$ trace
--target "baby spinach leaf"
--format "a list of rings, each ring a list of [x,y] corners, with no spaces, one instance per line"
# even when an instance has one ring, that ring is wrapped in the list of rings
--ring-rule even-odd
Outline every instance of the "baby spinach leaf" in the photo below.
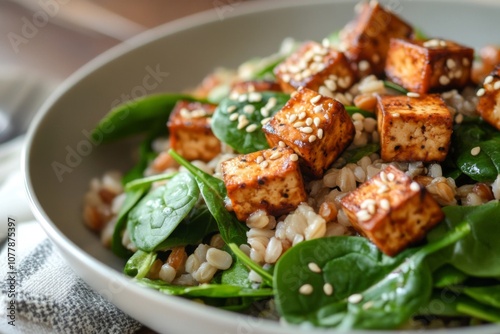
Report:
[[[430,299],[428,303],[423,306],[419,308],[417,315],[428,316],[460,317],[464,317],[467,315],[456,310],[458,303],[466,303],[470,302],[470,298],[464,295],[460,292],[445,288],[446,289],[434,289]]]
[[[458,302],[456,307],[458,312],[480,319],[490,322],[500,322],[500,308],[493,307],[483,304],[471,299]]]
[[[500,308],[500,285],[495,285],[493,286],[467,287],[463,289],[463,292],[470,297],[483,304],[498,308]]]
[[[188,215],[176,228],[170,235],[170,236],[157,246],[155,250],[160,250],[167,249],[178,246],[192,245],[196,245],[202,242],[203,238],[210,234],[218,230],[216,221],[211,214],[206,205],[202,205],[193,209]]]
[[[384,87],[391,89],[403,95],[406,95],[409,91],[400,85],[393,82],[392,81],[384,80],[383,83],[384,83]]]
[[[147,187],[151,186],[152,183],[160,181],[168,180],[174,177],[178,173],[174,172],[172,173],[164,174],[160,174],[142,178],[136,179],[125,184],[125,191],[132,191],[143,187]]]
[[[140,249],[146,251],[152,251],[167,238],[169,237],[179,224],[189,213],[196,203],[199,197],[199,190],[193,177],[188,173],[179,173],[174,177],[164,186],[159,187],[146,195],[130,213],[127,227],[132,241]]]
[[[170,148],[169,153],[180,165],[185,167],[193,176],[196,182],[208,208],[216,220],[218,225],[218,228],[222,238],[226,244],[233,243],[240,245],[246,242],[246,226],[237,219],[234,214],[228,212],[225,206],[225,201],[227,194],[225,186],[223,181],[206,173],[190,163],[173,150]]]
[[[454,130],[452,138],[452,155],[455,165],[465,174],[474,180],[480,182],[491,182],[495,180],[500,171],[500,133],[483,121],[471,119],[461,124]],[[476,147],[480,147],[480,151],[478,155],[473,156],[471,150]]]
[[[159,291],[166,294],[171,295],[191,297],[207,297],[220,298],[243,297],[268,297],[273,295],[272,289],[268,288],[258,288],[260,289],[245,288],[238,286],[223,284],[204,284],[197,286],[180,286],[167,283],[161,280],[152,280],[145,278],[136,280],[140,284]]]
[[[365,156],[378,152],[380,149],[380,145],[375,143],[371,143],[362,147],[346,150],[342,153],[341,157],[345,159],[346,163],[356,163]]]
[[[245,97],[245,101],[234,100],[230,97],[222,100],[215,111],[212,118],[211,124],[214,135],[220,140],[233,148],[240,153],[249,153],[269,148],[267,141],[264,134],[261,130],[262,126],[261,122],[266,118],[272,116],[283,107],[288,100],[290,96],[287,94],[275,92],[260,92],[255,94],[260,97],[253,99],[251,93],[239,95]],[[249,125],[254,125],[257,127],[252,131],[247,131],[247,126],[240,126],[245,122]],[[243,117],[246,121],[240,121]]]
[[[432,278],[430,269],[424,261],[425,257],[455,242],[471,232],[468,226],[465,222],[439,240],[417,249],[410,249],[392,258],[383,254],[366,239],[357,237],[334,237],[317,239],[300,243],[287,251],[277,263],[274,277],[275,299],[278,310],[287,321],[293,323],[308,323],[319,326],[339,328],[345,330],[353,328],[368,328],[372,329],[395,328],[409,319],[419,308],[427,303],[432,290]],[[305,284],[310,284],[313,291],[309,294],[302,294],[298,291]],[[312,262],[320,268],[321,272],[309,268]],[[329,286],[331,294],[327,293]]]
[[[259,265],[250,259],[244,252],[240,250],[238,246],[234,244],[229,244],[228,246],[235,255],[243,264],[247,266],[261,276],[263,280],[267,285],[272,286],[273,282],[273,276]]]
[[[101,120],[93,131],[92,136],[102,138],[103,143],[148,131],[156,124],[160,124],[164,126],[168,119],[171,111],[177,101],[182,100],[194,101],[196,99],[189,95],[181,94],[167,94],[163,93],[146,96],[141,98],[126,102],[113,109]]]
[[[434,287],[443,288],[463,283],[469,276],[461,271],[450,265],[445,265],[433,272],[433,277]]]
[[[451,206],[443,208],[446,216],[445,220],[429,233],[427,237],[429,241],[439,240],[441,238],[463,221],[467,221],[470,225],[472,232],[463,239],[441,251],[433,256],[442,258],[445,262],[449,263],[461,271],[471,276],[484,277],[500,277],[500,244],[497,239],[500,234],[500,202],[496,201],[492,201],[488,203],[478,206]]]
[[[112,238],[111,247],[113,253],[123,258],[129,258],[132,252],[123,246],[122,241],[123,233],[126,227],[129,213],[132,209],[135,206],[148,190],[148,187],[137,187],[136,189],[127,191],[125,195],[126,197],[118,215],[116,224],[114,229]]]
[[[344,107],[347,112],[351,117],[355,114],[358,113],[362,115],[366,118],[375,118],[375,113],[359,108],[355,106],[346,106],[348,105],[344,106]]]
[[[155,252],[146,252],[139,250],[133,254],[127,262],[124,268],[124,272],[126,275],[140,279],[144,278],[148,273],[152,265],[156,259],[157,255]]]

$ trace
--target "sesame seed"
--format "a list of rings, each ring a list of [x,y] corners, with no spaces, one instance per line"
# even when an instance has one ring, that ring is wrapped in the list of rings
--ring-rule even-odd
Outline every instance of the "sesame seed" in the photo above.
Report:
[[[447,46],[447,45],[446,41],[442,40],[439,41],[439,46],[443,47]]]
[[[460,69],[456,71],[455,74],[455,78],[456,78],[460,79],[462,76],[463,73]]]
[[[463,122],[464,118],[463,114],[457,114],[456,118],[455,116],[455,121],[457,124],[461,124]]]
[[[314,55],[313,58],[314,61],[319,63],[320,62],[324,61],[323,60],[323,57],[320,55]]]
[[[245,113],[252,114],[255,110],[255,106],[250,104],[243,106],[243,110]]]
[[[267,168],[269,164],[270,163],[266,160],[265,160],[261,163],[260,164],[262,168]]]
[[[321,99],[321,95],[318,95],[314,96],[314,97],[310,99],[310,101],[312,104],[316,104]]]
[[[309,116],[306,120],[306,124],[307,126],[311,126],[313,123],[313,119],[310,117]]]
[[[413,191],[420,191],[420,186],[417,182],[413,181],[410,185],[410,189]]]
[[[314,135],[310,135],[308,139],[311,144],[313,142],[318,138]]]
[[[237,107],[236,105],[232,105],[227,108],[227,112],[230,113],[234,112],[237,108]]]
[[[500,89],[500,81],[498,81],[494,83],[493,88],[495,90],[496,90]]]
[[[365,209],[370,205],[376,204],[376,201],[372,199],[366,199],[360,204],[360,208],[363,209]]]
[[[274,97],[270,97],[272,98],[269,98],[268,102],[267,102],[265,107],[268,109],[271,109],[276,106],[277,102],[277,99]]]
[[[476,156],[480,153],[481,149],[478,145],[477,147],[472,148],[471,150],[471,154],[472,156]]]
[[[238,130],[240,130],[246,127],[249,123],[250,122],[246,119],[242,119],[244,120],[239,120],[237,127]]]
[[[382,186],[378,188],[377,193],[378,194],[382,194],[389,191],[389,187],[386,185],[382,185]]]
[[[274,152],[269,158],[269,159],[274,160],[279,159],[282,155],[282,153],[280,152]]]
[[[395,180],[395,175],[392,173],[388,173],[387,176],[387,180],[391,182]]]
[[[191,118],[191,114],[190,113],[186,108],[182,108],[180,111],[180,115],[184,118]]]
[[[335,81],[329,79],[324,81],[325,86],[331,91],[332,91],[332,92],[337,90],[337,83],[336,85]]]
[[[479,98],[480,97],[484,95],[486,91],[484,90],[486,89],[482,88],[478,90],[476,94]]]
[[[309,295],[313,292],[313,288],[312,285],[308,284],[303,284],[299,289],[299,293],[303,295]]]
[[[362,308],[365,310],[367,310],[373,306],[374,302],[373,301],[369,301],[367,302],[364,304],[363,304]]]
[[[264,157],[262,156],[258,156],[256,159],[256,163],[260,164],[260,163],[264,161]]]
[[[381,182],[387,182],[387,176],[385,172],[383,171],[381,171],[379,175],[381,180],[383,181]]]
[[[312,71],[310,69],[306,69],[302,72],[302,76],[305,78],[309,77],[313,75]]]
[[[390,208],[390,202],[386,199],[381,199],[379,203],[380,208],[381,208],[385,210],[389,210]]]
[[[330,47],[330,42],[328,38],[324,38],[322,41],[322,46],[326,48]]]
[[[270,117],[268,117],[261,120],[261,125],[265,125],[266,124],[273,118]]]
[[[291,154],[290,156],[290,160],[293,161],[298,161],[298,155],[296,154]]]
[[[305,126],[306,124],[305,122],[299,121],[293,124],[295,125],[292,125],[296,128],[299,128]]]
[[[490,84],[492,81],[493,83],[494,77],[490,75],[486,77],[484,81],[485,86],[486,84]]]
[[[333,286],[329,283],[325,283],[323,286],[323,291],[325,294],[325,295],[329,296],[333,294]]]
[[[470,62],[468,58],[463,58],[462,60],[462,64],[465,66],[469,66],[470,64]]]
[[[262,99],[262,95],[259,93],[255,92],[251,92],[248,97],[248,101],[251,102],[260,102]]]
[[[353,294],[348,297],[348,302],[354,304],[356,304],[362,301],[363,300],[363,296],[360,294]]]
[[[308,265],[309,270],[310,270],[315,273],[321,273],[322,270],[321,269],[318,265],[319,264],[313,263],[315,262],[310,262]]]
[[[246,94],[242,94],[238,96],[238,101],[241,102],[246,102],[248,97]]]
[[[323,111],[323,107],[322,105],[318,105],[314,107],[313,110],[315,113],[318,113]]]
[[[376,213],[376,206],[375,204],[372,204],[368,205],[367,209],[368,213],[372,215]]]
[[[318,138],[321,139],[323,138],[323,129],[318,129],[317,134]]]
[[[238,100],[238,99],[240,95],[238,92],[235,91],[231,93],[229,98],[232,100]]]
[[[252,124],[250,125],[246,128],[246,132],[250,133],[255,131],[258,127],[256,124]]]
[[[400,113],[398,113],[396,112],[391,115],[395,118],[396,118],[400,117]]]
[[[288,83],[289,81],[290,83],[291,77],[289,74],[285,73],[286,74],[283,74],[281,78],[283,81]]]
[[[407,95],[408,97],[413,98],[419,98],[420,96],[420,94],[413,92],[408,92]]]
[[[441,75],[439,79],[439,83],[442,85],[448,85],[450,82],[450,78],[444,75]]]
[[[297,120],[297,116],[296,114],[292,114],[289,118],[289,122],[292,123],[296,121]]]
[[[278,143],[279,147],[283,148],[287,146],[286,145],[283,141],[279,141]]]
[[[307,117],[305,116],[307,116],[305,111],[302,111],[298,116],[299,119],[301,120],[305,118]]]
[[[304,133],[308,133],[309,134],[313,132],[313,129],[310,127],[302,127],[298,129],[300,130],[300,131]]]
[[[350,77],[343,77],[338,80],[338,85],[342,88],[348,88],[348,85],[349,87],[351,81]]]
[[[314,121],[315,126],[319,127],[318,126],[320,125],[321,121],[319,117],[314,117],[313,121]]]
[[[356,213],[356,215],[357,219],[361,222],[364,222],[369,220],[373,217],[372,216],[367,210],[361,210]]]
[[[360,71],[365,71],[369,69],[370,65],[369,61],[363,60],[359,62],[358,67]]]
[[[237,120],[239,116],[239,114],[235,113],[236,114],[231,114],[229,117],[230,120],[233,121]]]
[[[265,106],[261,108],[260,111],[261,115],[265,117],[268,117],[269,115],[269,108],[268,110]]]
[[[448,60],[447,58],[446,65],[449,69],[452,69],[456,67],[456,63],[453,59],[449,58]]]

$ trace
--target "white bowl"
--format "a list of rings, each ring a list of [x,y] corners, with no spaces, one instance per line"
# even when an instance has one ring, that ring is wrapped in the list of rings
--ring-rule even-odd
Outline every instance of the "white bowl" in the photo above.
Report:
[[[277,323],[207,307],[179,298],[166,296],[135,284],[121,273],[124,263],[101,245],[98,238],[82,224],[82,198],[87,189],[89,180],[109,169],[125,169],[131,166],[129,142],[101,145],[88,139],[87,135],[111,107],[122,101],[147,93],[166,91],[176,92],[195,85],[214,68],[220,66],[234,67],[253,56],[263,56],[275,52],[283,39],[288,36],[301,40],[319,40],[341,27],[353,17],[354,2],[345,0],[329,1],[260,1],[244,3],[237,0],[215,2],[213,10],[171,23],[144,34],[102,55],[80,70],[64,83],[37,115],[30,129],[24,157],[24,172],[33,210],[46,232],[78,275],[96,290],[125,312],[156,331],[172,333],[302,333],[299,328],[282,327]],[[498,42],[500,3],[496,1],[404,1],[388,1],[391,8],[417,27],[434,36],[454,39],[475,47]],[[480,328],[456,330],[465,333],[500,333],[500,326],[485,326]],[[56,166],[65,170],[54,171]]]

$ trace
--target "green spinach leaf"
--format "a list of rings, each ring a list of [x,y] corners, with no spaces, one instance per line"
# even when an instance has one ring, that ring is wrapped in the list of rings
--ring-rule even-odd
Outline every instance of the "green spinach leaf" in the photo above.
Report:
[[[345,159],[346,163],[356,163],[365,156],[369,155],[373,153],[377,153],[380,149],[380,145],[375,143],[371,143],[366,145],[362,147],[346,150],[342,153],[341,157]]]
[[[355,114],[358,113],[362,115],[366,118],[376,118],[375,113],[359,108],[355,106],[344,106],[344,107],[347,112],[351,117]]]
[[[443,208],[446,216],[445,220],[428,234],[427,239],[432,242],[441,238],[463,221],[468,221],[473,232],[456,243],[434,255],[433,258],[441,258],[444,263],[449,263],[461,271],[471,276],[484,277],[500,277],[500,244],[497,239],[500,234],[500,202],[493,201],[479,206],[451,206]]]
[[[268,286],[272,286],[273,284],[273,276],[259,265],[250,259],[246,254],[241,251],[237,245],[233,244],[229,244],[228,246],[238,259],[241,263],[247,266],[261,276],[263,280]]]
[[[245,101],[234,100],[229,97],[221,101],[213,115],[211,123],[213,134],[220,140],[233,148],[240,153],[249,153],[269,148],[267,141],[264,134],[261,130],[262,126],[261,122],[266,118],[272,116],[285,105],[289,98],[288,94],[273,92],[260,92],[240,95],[246,97]],[[249,126],[257,126],[253,131],[247,131]],[[253,99],[253,94],[259,98]]]
[[[223,181],[206,173],[190,163],[173,150],[171,149],[169,153],[180,165],[185,167],[193,176],[196,182],[208,208],[216,220],[218,225],[218,228],[222,238],[226,244],[234,243],[240,245],[246,242],[246,226],[237,219],[234,214],[228,212],[225,206],[225,201],[227,194],[225,186]]]
[[[406,95],[409,91],[405,88],[400,85],[393,82],[392,81],[384,80],[383,82],[385,87],[393,90],[403,95]]]
[[[174,177],[164,186],[159,187],[146,195],[130,213],[127,227],[132,241],[140,249],[146,251],[152,251],[166,239],[167,239],[183,219],[187,216],[198,200],[199,196],[199,189],[193,177],[188,173],[179,173]]]
[[[469,276],[461,271],[450,265],[445,265],[433,272],[433,277],[434,287],[443,288],[463,283]]]
[[[102,138],[102,142],[107,142],[150,130],[151,126],[155,124],[160,124],[164,127],[167,121],[171,111],[177,101],[184,100],[195,101],[196,99],[189,95],[181,94],[155,94],[124,103],[111,110],[98,124],[93,131],[92,136]]]
[[[496,285],[492,286],[469,287],[463,288],[463,292],[470,297],[483,304],[490,306],[495,307],[500,309],[500,285]]]
[[[135,179],[125,184],[125,191],[132,191],[145,187],[149,187],[152,183],[160,181],[168,180],[174,177],[178,173],[174,172],[172,173],[164,174],[160,174],[142,178]]]
[[[157,255],[155,252],[146,252],[139,250],[133,254],[127,262],[124,268],[124,272],[126,275],[140,279],[144,278],[148,273],[152,265],[156,259]]]
[[[492,307],[481,303],[471,299],[459,301],[456,307],[457,311],[470,316],[490,322],[500,322],[500,308]]]

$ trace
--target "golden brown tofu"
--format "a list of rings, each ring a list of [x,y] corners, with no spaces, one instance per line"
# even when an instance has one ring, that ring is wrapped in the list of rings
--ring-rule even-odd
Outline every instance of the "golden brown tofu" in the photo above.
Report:
[[[205,104],[197,102],[179,101],[173,109],[167,124],[169,130],[170,146],[173,149],[186,159],[190,161],[196,160],[209,161],[220,153],[220,142],[213,134],[210,125],[210,116],[214,113],[216,106],[212,104]]]
[[[479,97],[479,101],[477,106],[477,110],[483,119],[494,127],[500,130],[500,64],[484,79],[483,86],[478,90],[477,94]]]
[[[302,202],[306,201],[307,197],[298,161],[298,156],[289,148],[277,147],[240,156],[223,162],[221,166],[223,178],[232,207],[238,219],[243,222],[254,212],[260,209],[266,211],[269,215],[280,216],[293,210]]]
[[[271,81],[266,81],[263,80],[259,81],[243,81],[233,84],[231,91],[232,93],[241,94],[249,93],[254,92],[262,92],[269,91],[280,92],[282,91],[281,87],[277,82]]]
[[[426,162],[443,161],[446,157],[450,146],[453,122],[452,116],[445,103],[439,95],[423,95],[417,98],[404,96],[378,96],[377,113],[377,124],[380,137],[381,157],[384,161],[421,161]]]
[[[353,21],[347,24],[341,33],[341,41],[347,57],[356,69],[361,77],[373,74],[378,76],[383,74],[388,49],[391,38],[410,38],[413,34],[413,28],[391,11],[385,9],[376,1],[372,1],[362,4],[357,15]]]
[[[391,165],[364,183],[355,190],[344,197],[341,201],[344,211],[355,229],[374,243],[381,251],[390,256],[394,256],[410,245],[422,240],[427,232],[445,217],[439,205],[427,191],[403,172]]]
[[[430,92],[437,92],[463,88],[470,83],[471,75],[471,70],[474,53],[473,49],[448,40],[435,39],[424,41],[409,41],[401,39],[392,39],[387,57],[385,72],[388,78],[412,92],[423,94]]]
[[[344,92],[354,84],[356,78],[355,74],[343,53],[339,52],[315,42],[310,41],[305,43],[294,53],[277,66],[274,71],[277,79],[281,86],[283,91],[287,93],[291,93],[300,87],[308,88],[318,92],[325,89],[331,92]]]
[[[317,178],[321,177],[325,169],[329,167],[352,141],[355,133],[353,122],[342,104],[334,99],[323,96],[310,89],[304,88],[295,93],[281,110],[277,112],[271,120],[262,127],[270,147],[277,146],[281,142],[292,148],[301,159],[301,164],[305,172]]]

